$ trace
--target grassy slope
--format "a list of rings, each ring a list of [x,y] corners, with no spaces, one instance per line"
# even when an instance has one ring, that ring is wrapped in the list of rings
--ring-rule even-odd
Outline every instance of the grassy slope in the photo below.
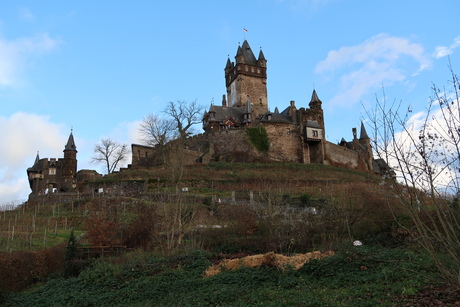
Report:
[[[404,305],[403,296],[413,294],[428,284],[433,275],[419,263],[426,263],[426,260],[407,250],[364,247],[354,248],[342,248],[340,253],[329,258],[310,262],[298,271],[277,269],[272,267],[242,268],[207,278],[203,278],[203,272],[211,263],[210,254],[203,252],[192,252],[185,256],[162,258],[140,254],[133,254],[122,260],[117,259],[117,263],[99,261],[75,278],[50,280],[46,285],[18,294],[9,294],[6,298],[6,304],[14,306],[55,306],[59,305],[80,306],[266,306],[385,306]]]

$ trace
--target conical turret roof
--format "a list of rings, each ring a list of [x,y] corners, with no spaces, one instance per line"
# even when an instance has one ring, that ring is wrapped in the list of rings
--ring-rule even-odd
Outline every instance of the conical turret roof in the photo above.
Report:
[[[262,51],[262,49],[260,49],[258,60],[261,61],[266,61],[265,57]]]
[[[257,61],[251,49],[247,40],[245,40],[242,45],[242,46],[238,48],[237,56],[242,54],[244,56],[244,60],[246,64],[255,65],[257,65]]]
[[[317,94],[315,89],[314,91],[313,89],[313,91],[310,103],[314,102],[318,102],[322,103],[320,99],[319,99]]]
[[[39,152],[37,151],[36,159],[35,160],[34,165],[38,163],[40,159],[39,156]]]
[[[76,151],[76,147],[72,132],[71,132],[68,139],[67,144],[66,143],[64,151]]]
[[[360,135],[360,139],[369,139],[369,137],[367,133],[364,125],[362,121],[361,124],[361,128]]]

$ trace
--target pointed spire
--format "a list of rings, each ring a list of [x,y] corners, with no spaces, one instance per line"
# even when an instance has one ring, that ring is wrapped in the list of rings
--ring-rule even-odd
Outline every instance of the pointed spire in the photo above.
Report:
[[[364,125],[362,121],[361,124],[361,128],[360,135],[360,139],[369,139],[369,137],[367,133]]]
[[[260,49],[258,60],[259,61],[266,61],[265,57],[262,51],[262,49]]]
[[[236,56],[236,57],[240,56],[244,56],[242,47],[240,46],[242,45],[238,45]]]
[[[242,46],[238,48],[238,51],[237,56],[242,55],[243,55],[244,59],[244,63],[252,65],[257,65],[257,61],[251,49],[247,40],[245,40]]]
[[[230,58],[227,59],[226,68],[231,68],[231,63]]]
[[[322,102],[318,97],[316,90],[313,90],[313,91],[310,103],[309,104],[310,108],[315,109],[321,109]]]
[[[73,133],[71,132],[69,136],[68,141],[65,147],[64,151],[76,151],[76,147],[75,142],[73,137]]]
[[[38,163],[40,159],[39,156],[39,151],[37,151],[36,159],[35,160],[34,165]]]
[[[279,114],[279,110],[278,107],[275,107],[274,113],[277,114]]]
[[[322,103],[320,99],[319,99],[317,94],[315,89],[314,91],[313,89],[313,91],[310,103],[313,102],[318,102]]]

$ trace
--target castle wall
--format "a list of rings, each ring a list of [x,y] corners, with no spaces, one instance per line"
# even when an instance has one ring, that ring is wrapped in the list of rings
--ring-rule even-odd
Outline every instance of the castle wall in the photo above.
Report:
[[[276,123],[269,125],[265,125],[265,128],[269,136],[270,146],[268,157],[270,161],[279,162],[301,162],[302,158],[302,142],[300,137],[300,133],[298,129],[294,129],[291,124],[284,124]]]
[[[359,160],[360,158],[358,152],[346,148],[327,141],[325,143],[326,155],[326,159],[329,164],[344,166],[348,168],[357,169],[359,165]]]
[[[132,150],[131,149],[132,155],[132,164],[131,162],[132,167],[151,167],[155,165],[158,165],[159,163],[157,155],[157,150],[153,147],[136,144],[132,144],[131,146]]]
[[[187,144],[191,150],[198,151],[205,153],[203,157],[203,163],[209,162],[213,157],[217,157],[218,160],[240,162],[254,162],[263,158],[263,155],[257,152],[248,140],[245,129],[227,129],[209,133],[197,135],[187,139]]]

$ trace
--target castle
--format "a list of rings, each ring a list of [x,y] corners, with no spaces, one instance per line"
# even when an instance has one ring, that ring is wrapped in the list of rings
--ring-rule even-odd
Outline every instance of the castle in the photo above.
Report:
[[[290,101],[289,105],[281,112],[276,107],[272,113],[268,106],[267,83],[267,61],[261,49],[257,59],[246,39],[242,45],[238,46],[234,63],[228,57],[225,68],[226,95],[223,96],[221,105],[211,104],[209,110],[204,113],[202,120],[204,133],[188,138],[185,151],[190,163],[196,162],[205,163],[212,161],[255,162],[290,162],[327,164],[365,171],[380,173],[380,169],[383,165],[373,159],[373,154],[370,139],[363,124],[358,138],[356,127],[352,129],[353,139],[348,142],[343,139],[338,145],[325,140],[325,128],[322,102],[314,89],[312,93],[308,108],[296,106],[295,101]],[[132,144],[132,167],[144,167],[154,165],[155,148],[142,145]],[[248,135],[248,130],[257,127],[265,129],[269,147],[267,151],[261,152],[254,145]]]
[[[221,106],[211,104],[210,109],[203,114],[202,123],[204,133],[187,138],[186,143],[182,151],[185,164],[200,163],[208,163],[212,161],[247,162],[286,162],[326,164],[375,173],[384,173],[389,167],[381,160],[374,160],[370,139],[363,124],[361,126],[359,139],[356,128],[352,128],[353,140],[347,142],[343,137],[339,144],[328,142],[325,138],[325,126],[322,102],[314,89],[307,109],[303,107],[298,108],[293,100],[281,113],[276,107],[272,113],[268,107],[267,84],[267,61],[261,49],[257,59],[246,40],[238,47],[234,63],[228,59],[224,70],[227,95],[223,95]],[[32,195],[38,195],[59,192],[78,192],[84,181],[100,178],[100,174],[92,170],[81,170],[77,172],[77,151],[72,132],[71,132],[64,150],[64,158],[39,159],[38,152],[33,166],[27,169],[27,173]],[[132,144],[132,164],[128,167],[149,167],[161,164],[156,147]],[[248,132],[252,129],[258,129],[259,137],[267,142],[268,146],[263,151],[255,145]]]
[[[43,194],[59,192],[71,192],[75,190],[76,186],[77,162],[77,152],[75,143],[72,132],[71,132],[64,150],[64,157],[59,159],[53,158],[46,158],[40,159],[38,152],[33,166],[27,169],[27,174],[32,194]]]
[[[48,194],[48,195],[64,193],[71,197],[73,193],[78,195],[78,191],[82,189],[82,185],[84,181],[89,181],[97,179],[102,176],[93,170],[81,170],[77,172],[77,151],[72,131],[63,150],[64,154],[63,158],[44,158],[40,159],[39,153],[37,153],[34,164],[27,169],[27,175],[31,192],[28,197],[35,196]]]

